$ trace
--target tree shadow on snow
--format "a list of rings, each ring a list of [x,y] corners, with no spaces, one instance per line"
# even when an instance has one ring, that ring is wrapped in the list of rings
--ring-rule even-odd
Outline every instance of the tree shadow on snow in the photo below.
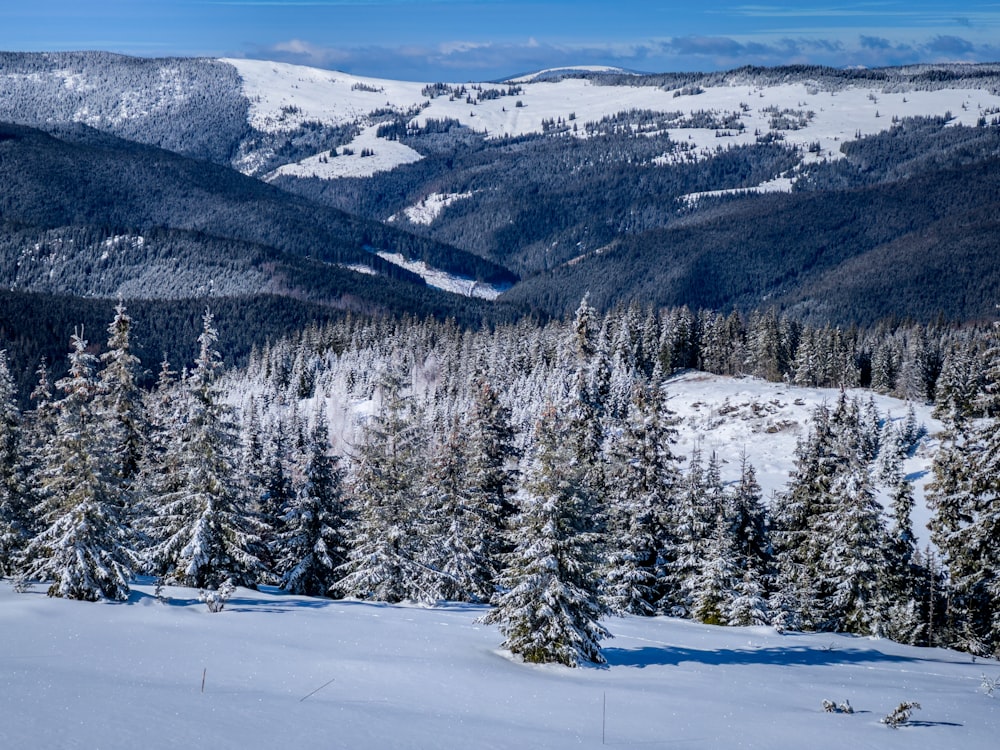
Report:
[[[793,665],[812,666],[882,662],[904,663],[915,661],[910,657],[888,654],[870,649],[808,647],[800,646],[705,650],[666,646],[660,647],[645,646],[635,649],[604,647],[603,653],[609,665],[642,668],[650,666],[675,666],[685,662],[715,665]]]

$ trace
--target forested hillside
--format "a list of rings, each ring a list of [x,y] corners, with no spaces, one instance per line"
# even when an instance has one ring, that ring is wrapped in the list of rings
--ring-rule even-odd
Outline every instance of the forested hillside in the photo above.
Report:
[[[770,314],[740,317],[633,308],[602,316],[584,300],[571,320],[540,326],[523,322],[473,334],[450,322],[343,319],[255,349],[244,369],[225,370],[213,314],[203,313],[192,358],[162,363],[155,388],[140,391],[131,315],[118,304],[103,346],[92,345],[80,330],[70,338],[67,375],[55,381],[41,368],[29,410],[18,409],[5,355],[1,359],[0,566],[17,581],[46,581],[51,596],[118,600],[128,596],[130,578],[139,571],[225,599],[227,587],[276,583],[291,592],[387,602],[491,601],[507,648],[529,661],[600,662],[605,613],[668,614],[701,622],[879,635],[910,644],[956,646],[980,655],[998,652],[996,593],[981,583],[996,575],[997,557],[991,545],[997,348],[995,330],[914,326],[868,331],[808,327]],[[702,452],[697,434],[711,425],[698,419],[689,455],[676,452],[677,416],[670,403],[672,371],[695,364],[714,372],[764,377],[808,387],[841,386],[832,403],[817,402],[806,424],[770,423],[757,438],[792,428],[799,437],[786,485],[766,500],[747,455]],[[903,465],[930,444],[914,413],[890,415],[863,393],[843,391],[865,383],[880,393],[934,400],[943,425],[926,494],[933,548],[918,546],[912,517],[917,493]],[[557,602],[557,614],[537,623],[523,618],[539,600]],[[715,425],[742,409],[767,410],[766,402],[719,407]],[[786,400],[808,392],[788,384]]]

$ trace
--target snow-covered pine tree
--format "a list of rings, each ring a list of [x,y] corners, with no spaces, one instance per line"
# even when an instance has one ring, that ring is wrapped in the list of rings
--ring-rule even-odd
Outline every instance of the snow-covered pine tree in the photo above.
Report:
[[[29,518],[22,473],[23,464],[20,452],[22,448],[21,431],[21,415],[16,402],[16,388],[9,368],[6,350],[0,350],[0,577],[12,575],[15,570],[15,560],[28,537]]]
[[[499,580],[500,591],[494,599],[496,607],[482,619],[486,622],[498,624],[505,640],[502,646],[531,663],[558,663],[575,667],[581,662],[604,663],[599,642],[610,635],[598,620],[608,612],[600,600],[598,579],[595,573],[601,538],[596,529],[594,501],[587,493],[583,467],[574,458],[572,449],[562,437],[566,426],[559,410],[550,407],[542,414],[535,432],[531,463],[520,499],[520,511],[514,520],[512,531],[513,551]]]
[[[307,440],[302,471],[302,480],[284,513],[275,573],[280,576],[280,586],[294,594],[321,596],[339,593],[331,590],[338,577],[337,568],[345,562],[347,550],[345,536],[348,522],[346,502],[342,486],[344,474],[339,457],[331,454],[327,414],[325,408],[317,408]]]
[[[230,407],[223,402],[218,381],[223,366],[221,356],[216,347],[218,335],[210,311],[206,311],[199,340],[199,354],[194,368],[183,382],[185,412],[161,465],[177,475],[163,478],[163,491],[157,499],[156,516],[152,521],[155,544],[149,552],[154,571],[168,581],[197,588],[216,588],[228,579],[238,586],[255,587],[263,575],[261,525],[250,513],[246,497],[240,493],[236,473],[237,433]]]
[[[736,596],[736,587],[740,572],[736,562],[737,555],[731,530],[724,515],[720,511],[717,515],[710,535],[703,545],[702,562],[697,572],[691,579],[692,583],[690,593],[690,613],[692,618],[703,623],[717,625],[729,624],[725,615],[731,608]]]
[[[291,506],[295,494],[292,484],[292,453],[285,416],[279,415],[270,422],[263,448],[262,467],[255,499],[251,504],[251,509],[262,524],[263,556],[266,566],[273,571],[276,566],[275,561],[282,555],[281,540],[283,535],[286,513]]]
[[[432,452],[429,471],[422,493],[424,508],[418,523],[424,550],[420,558],[426,570],[425,581],[419,588],[430,598],[437,600],[470,601],[486,602],[493,596],[499,560],[494,553],[497,530],[492,517],[481,514],[476,495],[468,477],[470,448],[464,425],[456,419],[447,437],[437,442]]]
[[[785,492],[780,494],[772,504],[773,529],[772,536],[775,550],[777,574],[771,598],[771,605],[778,627],[790,629],[817,627],[821,622],[820,561],[825,549],[824,532],[820,524],[832,503],[832,486],[840,470],[841,458],[837,455],[829,407],[820,404],[813,412],[811,429],[805,439],[799,441],[795,453],[795,466]]]
[[[955,589],[966,608],[964,619],[987,653],[1000,656],[1000,328],[993,329],[983,358],[986,368],[979,410],[985,416],[973,425],[970,436],[973,449],[973,463],[962,516],[954,539],[947,539],[948,567]],[[962,549],[956,549],[955,542],[959,542]]]
[[[846,470],[838,476],[832,489],[834,500],[830,510],[823,519],[825,546],[821,559],[821,590],[830,594],[825,609],[826,620],[821,625],[822,629],[870,635],[884,635],[889,604],[885,584],[889,540],[885,527],[882,507],[876,498],[868,464],[857,458],[851,460]]]
[[[501,401],[499,392],[485,378],[480,378],[476,390],[469,430],[468,480],[471,506],[479,517],[484,548],[488,555],[490,567],[497,572],[502,566],[501,555],[506,549],[504,534],[507,522],[516,511],[513,499],[517,485],[519,452],[515,443],[515,432],[511,423],[511,412]]]
[[[145,443],[149,430],[143,396],[137,382],[141,361],[132,352],[131,332],[132,322],[123,303],[119,302],[115,309],[115,316],[108,328],[107,350],[99,357],[103,366],[98,377],[97,409],[103,414],[105,436],[110,460],[114,462],[109,473],[119,485],[125,503],[145,457]]]
[[[663,390],[652,383],[635,384],[627,417],[620,438],[612,442],[609,464],[609,493],[606,500],[607,520],[603,596],[612,612],[649,615],[656,611],[662,590],[657,574],[660,551],[671,544],[667,525],[680,483],[679,462],[669,447],[676,439],[675,418],[666,407]]]
[[[741,457],[741,477],[728,499],[726,516],[734,538],[733,550],[735,555],[738,579],[725,618],[729,624],[738,625],[767,624],[770,620],[770,613],[767,601],[773,558],[769,522],[754,468],[744,453]]]
[[[664,589],[664,596],[660,602],[660,609],[676,616],[690,615],[698,580],[718,509],[712,506],[711,492],[708,485],[707,474],[703,466],[701,450],[696,446],[693,450],[675,502],[672,506],[667,524],[671,531],[667,546],[660,552],[660,568],[659,577]]]
[[[109,465],[106,446],[101,439],[103,425],[94,407],[98,384],[95,374],[96,357],[87,352],[87,343],[78,332],[71,339],[69,374],[56,384],[65,396],[54,404],[56,412],[55,431],[43,452],[41,468],[35,476],[35,494],[40,503],[33,509],[38,519],[38,531],[24,549],[22,569],[27,578],[51,582],[48,591],[49,596],[94,601],[101,599],[121,601],[129,598],[129,582],[136,559],[128,544],[130,535],[111,479],[106,472]]]
[[[393,602],[426,599],[418,588],[426,571],[418,561],[420,541],[414,533],[425,455],[425,432],[412,395],[405,391],[408,372],[399,362],[389,364],[381,376],[378,391],[378,408],[365,425],[360,445],[357,449],[355,473],[349,494],[352,522],[348,535],[348,558],[338,571],[341,578],[335,584],[336,589],[348,596],[379,601]]]

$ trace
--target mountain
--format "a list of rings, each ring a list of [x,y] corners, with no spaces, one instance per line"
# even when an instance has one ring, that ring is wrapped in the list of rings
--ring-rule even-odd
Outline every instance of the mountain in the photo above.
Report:
[[[141,60],[99,53],[25,54],[0,54],[0,119],[44,130],[61,145],[39,145],[41,136],[8,138],[36,144],[9,158],[4,200],[8,254],[64,239],[46,211],[59,213],[64,226],[107,226],[115,234],[73,240],[90,248],[80,267],[24,268],[5,285],[79,293],[146,294],[176,285],[160,262],[115,288],[91,281],[105,242],[136,243],[139,231],[168,230],[174,246],[189,247],[193,233],[213,236],[198,252],[203,269],[220,257],[232,271],[192,274],[182,291],[236,293],[248,288],[341,299],[348,284],[365,285],[341,267],[363,265],[409,285],[418,276],[445,287],[502,299],[543,315],[566,314],[587,290],[602,308],[630,302],[746,309],[773,305],[802,318],[845,324],[886,318],[978,320],[992,309],[996,278],[994,165],[1000,153],[1000,65],[947,65],[868,70],[837,70],[816,67],[746,68],[721,73],[644,75],[612,70],[564,69],[483,84],[408,83],[255,60]],[[333,271],[265,270],[301,258],[341,266],[327,293],[308,289],[311,282]],[[159,167],[124,169],[125,188],[109,179],[117,159]],[[69,179],[73,148],[96,177]],[[440,303],[413,305],[400,298],[379,308],[420,313]],[[252,247],[286,256],[247,263]],[[62,166],[27,169],[36,156]],[[958,271],[942,283],[942,268]]]
[[[509,281],[514,277],[500,267],[462,251],[293,196],[231,169],[75,126],[47,133],[17,125],[0,126],[0,218],[5,230],[0,238],[4,287],[100,297],[175,298],[203,295],[277,293],[349,309],[355,307],[456,315],[471,302],[429,289],[421,277],[379,257],[376,251],[391,252],[475,279]]]

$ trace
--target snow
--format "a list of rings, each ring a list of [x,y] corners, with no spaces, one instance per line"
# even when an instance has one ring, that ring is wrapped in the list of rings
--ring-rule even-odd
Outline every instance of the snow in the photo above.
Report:
[[[429,226],[438,218],[443,210],[457,201],[466,199],[472,196],[472,192],[442,194],[438,193],[431,193],[415,205],[406,208],[403,213],[411,223]],[[394,215],[387,220],[393,221],[398,217]]]
[[[476,280],[450,274],[432,267],[422,261],[413,261],[406,259],[403,255],[398,253],[378,252],[377,254],[384,259],[419,275],[430,285],[439,289],[469,297],[475,297],[490,300],[496,299],[506,288],[483,283]]]
[[[562,74],[591,73],[603,73],[629,75],[639,75],[618,67],[611,66],[591,65],[582,65],[580,66],[568,66],[544,69],[533,73],[509,79],[506,82],[513,83],[526,83],[553,77]]]
[[[211,747],[220,749],[253,747],[427,749],[452,748],[566,748],[624,746],[711,748],[716,747],[905,748],[909,750],[995,747],[1000,724],[1000,700],[981,689],[982,675],[1000,676],[1000,664],[949,651],[901,646],[888,641],[831,634],[778,634],[769,628],[720,628],[662,617],[610,619],[605,623],[616,637],[603,643],[607,669],[524,665],[497,649],[502,639],[496,627],[476,624],[485,609],[462,605],[419,608],[289,596],[268,587],[259,593],[239,588],[221,613],[210,614],[193,589],[165,587],[166,604],[156,600],[149,580],[135,587],[128,604],[88,603],[46,598],[41,587],[20,595],[0,582],[0,621],[5,643],[0,696],[7,718],[0,733],[4,747],[119,748]],[[878,722],[904,700],[922,704],[910,723],[895,731]],[[822,701],[851,702],[853,715],[824,713]]]
[[[743,451],[756,471],[765,501],[785,489],[794,466],[796,443],[808,434],[815,408],[823,403],[833,409],[840,394],[838,389],[803,388],[751,378],[734,378],[691,371],[666,381],[667,405],[679,418],[677,453],[687,457],[697,444],[706,458],[715,451],[722,460],[721,472],[724,482],[736,482],[740,474],[740,456]],[[914,532],[922,545],[928,541],[927,521],[932,517],[925,500],[925,484],[931,480],[931,463],[942,424],[931,416],[932,406],[914,403],[916,418],[928,430],[928,438],[904,464],[904,471],[914,486],[915,507],[913,513]],[[894,421],[905,420],[908,402],[860,389],[847,389],[847,399],[856,398],[863,404],[872,397],[881,416],[889,414]],[[888,504],[888,495],[880,498]]]
[[[974,125],[984,112],[1000,106],[1000,94],[970,88],[942,88],[937,90],[887,92],[876,86],[844,87],[834,92],[806,82],[764,86],[741,84],[705,86],[697,93],[643,86],[599,86],[586,79],[534,80],[540,73],[516,80],[522,92],[469,105],[462,97],[439,96],[432,99],[421,94],[425,84],[353,76],[337,72],[273,62],[227,59],[240,72],[251,107],[250,124],[267,132],[289,131],[310,120],[336,125],[355,123],[371,128],[371,112],[388,107],[400,112],[421,108],[413,123],[423,126],[428,120],[451,118],[491,137],[543,133],[543,121],[558,120],[579,125],[575,137],[585,137],[583,124],[633,109],[688,115],[702,111],[740,114],[743,131],[672,127],[665,131],[675,141],[687,144],[691,149],[663,155],[655,163],[668,164],[682,159],[707,158],[718,149],[756,143],[756,134],[781,133],[786,144],[802,148],[804,163],[841,158],[840,147],[847,141],[888,130],[899,117],[951,115],[952,124]],[[315,175],[330,178],[374,173],[358,169],[357,158],[341,163],[336,158],[320,164],[320,153],[281,173]],[[366,161],[365,169],[390,169],[411,159],[416,152],[398,151],[366,129],[355,149],[372,147],[380,161]],[[797,130],[772,128],[773,112],[791,111],[803,123]],[[791,189],[792,178],[776,175],[758,189]],[[483,88],[507,89],[508,84],[482,84]]]
[[[377,126],[371,126],[361,131],[349,144],[337,150],[338,156],[330,156],[330,152],[326,151],[295,163],[284,165],[266,175],[264,179],[269,181],[280,176],[289,176],[326,179],[334,179],[344,177],[369,177],[379,172],[389,171],[401,165],[416,162],[423,158],[417,151],[397,141],[377,137]],[[362,155],[369,150],[375,153]],[[354,153],[345,153],[345,148]]]

